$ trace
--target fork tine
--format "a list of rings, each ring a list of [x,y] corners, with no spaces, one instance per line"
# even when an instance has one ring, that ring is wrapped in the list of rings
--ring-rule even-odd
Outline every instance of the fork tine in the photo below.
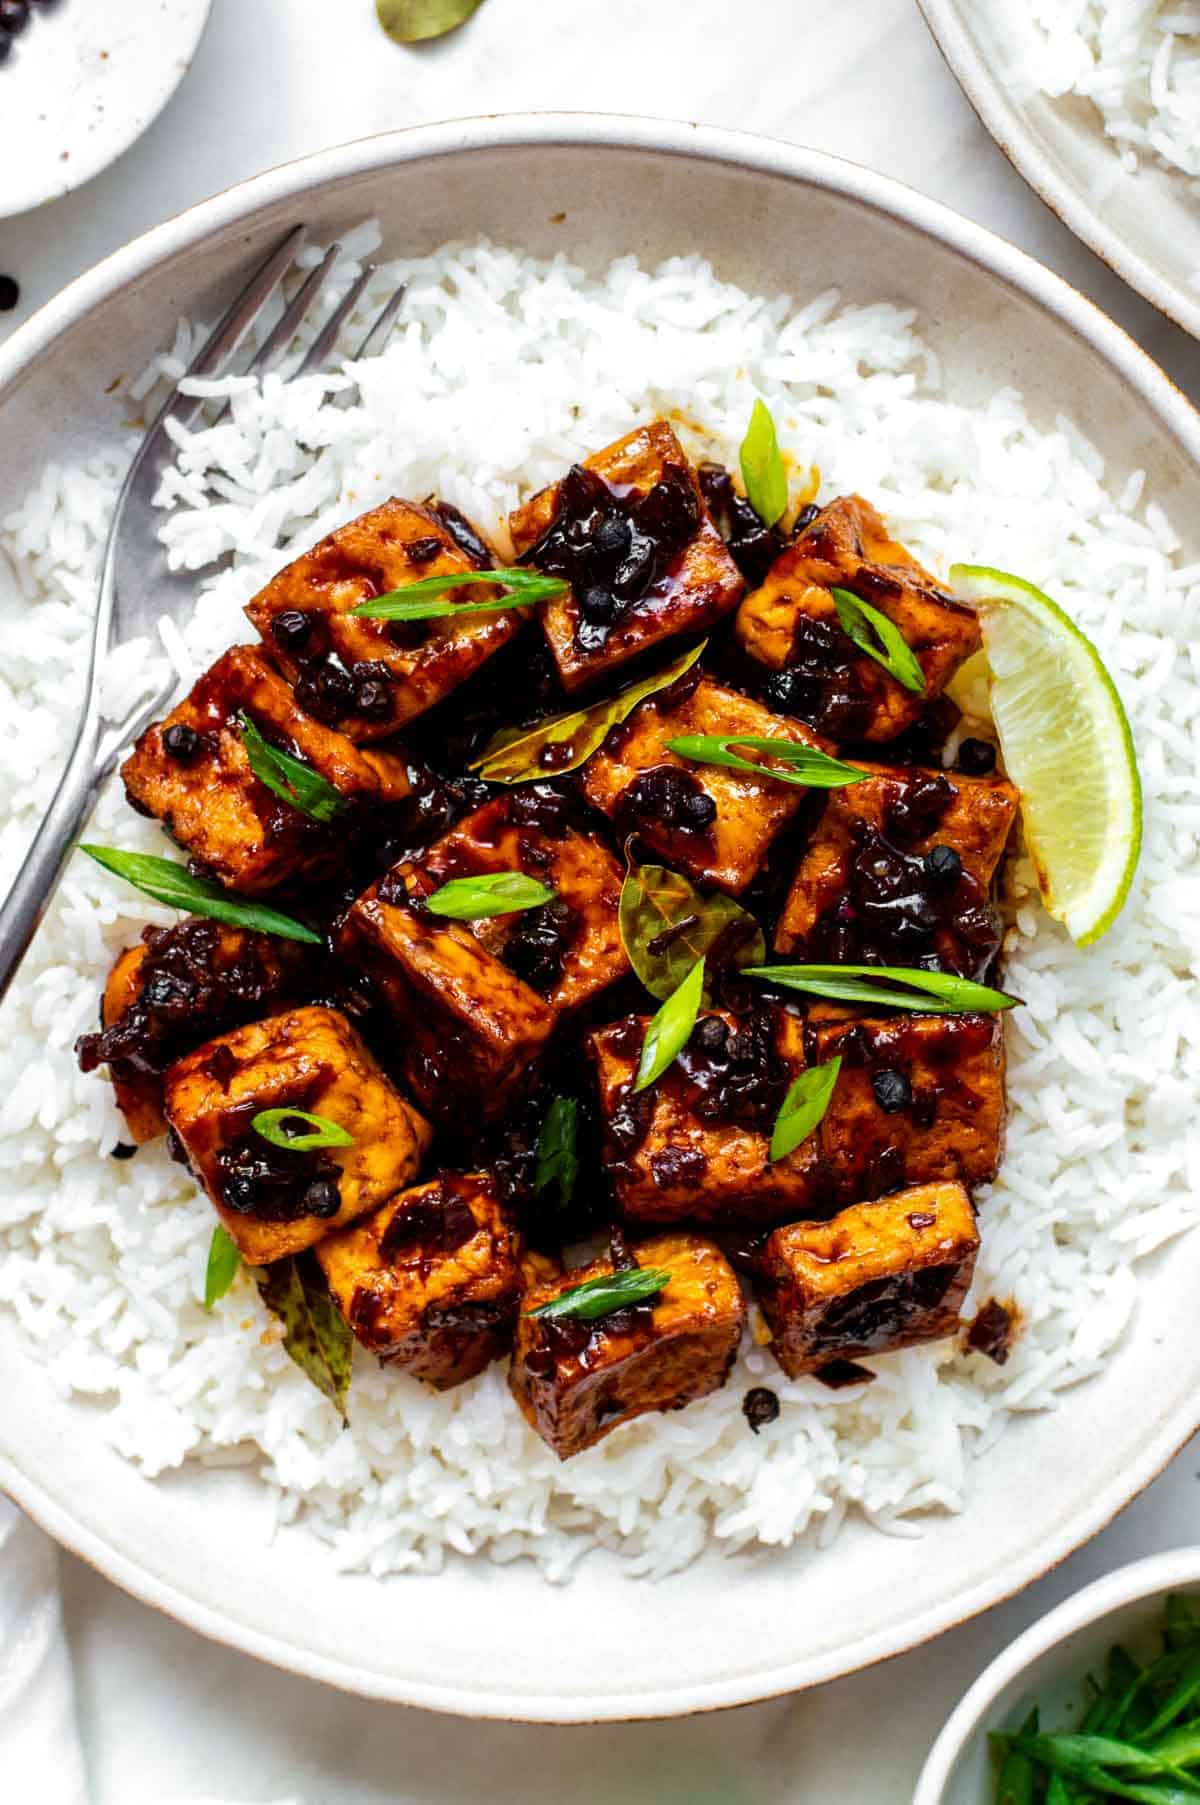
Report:
[[[327,252],[321,262],[309,275],[294,299],[256,354],[248,367],[249,372],[260,374],[271,370],[282,360],[317,293],[323,285],[341,250],[340,245],[335,244]]]
[[[307,237],[307,228],[302,225],[295,228],[270,255],[235,299],[189,366],[186,374],[190,377],[207,377],[219,374],[228,358],[232,355],[290,267]],[[177,388],[147,432],[147,442],[154,437],[168,415],[187,426],[205,404],[203,398],[180,395]]]
[[[407,285],[402,283],[382,310],[353,355],[353,361],[358,361],[372,356],[382,350],[398,316],[406,296]]]
[[[340,246],[335,244],[307,277],[291,303],[287,305],[279,321],[252,358],[245,373],[259,375],[267,373],[282,361],[315,297],[323,285],[340,252]],[[231,402],[226,398],[209,421],[210,429],[223,421],[231,409]]]
[[[367,266],[347,292],[318,334],[295,374],[299,376],[306,376],[316,371],[325,363],[336,342],[342,327],[374,273],[373,266]]]

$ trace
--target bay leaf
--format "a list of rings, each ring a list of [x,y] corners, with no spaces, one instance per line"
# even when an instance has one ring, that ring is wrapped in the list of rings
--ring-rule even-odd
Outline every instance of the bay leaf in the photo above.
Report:
[[[487,782],[510,784],[543,780],[579,767],[600,747],[610,731],[626,719],[639,702],[675,683],[700,657],[707,642],[703,642],[661,670],[633,684],[615,696],[581,709],[546,719],[525,730],[501,729],[491,740],[481,756],[470,765]]]
[[[354,1342],[352,1332],[331,1297],[325,1277],[314,1255],[308,1251],[255,1270],[255,1278],[262,1300],[284,1325],[284,1347],[289,1356],[347,1422],[345,1405],[350,1384]]]
[[[758,921],[733,899],[719,892],[706,897],[685,877],[659,864],[636,865],[626,875],[620,898],[619,922],[622,941],[635,973],[651,994],[663,1001],[674,992],[697,960],[706,956],[709,975],[723,967],[761,964],[765,958],[765,941]]]

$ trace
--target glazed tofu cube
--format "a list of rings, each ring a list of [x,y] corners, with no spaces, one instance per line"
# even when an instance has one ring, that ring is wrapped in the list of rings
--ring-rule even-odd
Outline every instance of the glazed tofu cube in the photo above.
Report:
[[[591,1321],[537,1318],[529,1313],[572,1286],[612,1273],[612,1261],[602,1260],[534,1286],[526,1295],[518,1327],[508,1383],[526,1420],[563,1461],[591,1446],[620,1425],[646,1413],[679,1409],[721,1388],[735,1358],[747,1311],[736,1276],[717,1246],[690,1234],[671,1234],[641,1243],[632,1251],[639,1267],[669,1270],[670,1282],[653,1300]]]
[[[556,900],[534,909],[461,923],[492,954],[558,1011],[577,1008],[630,970],[617,919],[624,872],[612,854],[596,836],[573,827],[566,798],[542,786],[528,786],[496,797],[456,825],[415,864],[400,867],[408,894],[418,908],[422,899],[453,878],[520,870],[556,891]]]
[[[806,1066],[803,1020],[786,1009],[767,1008],[741,1020],[717,1010],[702,1016],[686,1049],[660,1079],[639,1094],[631,1090],[649,1018],[632,1017],[590,1034],[587,1047],[595,1066],[604,1136],[604,1155],[623,1214],[634,1223],[679,1223],[687,1220],[726,1225],[773,1223],[807,1206],[816,1165],[816,1142],[812,1136],[781,1160],[770,1162],[770,1138],[786,1089]]]
[[[139,1071],[131,1059],[122,1059],[117,1052],[110,1057],[102,1049],[106,1031],[129,1021],[144,991],[144,970],[148,949],[143,943],[123,950],[113,965],[104,988],[101,1007],[101,1035],[85,1036],[77,1047],[88,1071],[107,1061],[115,1097],[134,1145],[148,1143],[167,1131],[162,1108],[162,1082],[159,1073]]]
[[[404,622],[354,617],[351,611],[363,602],[429,577],[454,575],[491,565],[492,552],[454,509],[392,499],[333,532],[275,576],[249,603],[245,612],[296,685],[297,698],[308,711],[359,743],[385,738],[445,697],[528,624],[529,610],[517,609]],[[475,603],[496,597],[498,589],[473,585],[447,592],[445,601]]]
[[[745,598],[738,613],[735,633],[748,656],[781,676],[772,682],[770,693],[779,706],[837,740],[890,740],[910,726],[982,640],[973,614],[940,592],[934,580],[890,534],[875,508],[858,496],[834,500],[779,557],[762,585]],[[844,588],[892,620],[918,659],[925,679],[924,695],[910,691],[854,645],[840,627],[831,589]]]
[[[801,744],[821,745],[807,728],[771,713],[756,702],[710,679],[688,673],[676,684],[641,703],[584,766],[583,783],[588,800],[611,818],[622,839],[634,834],[665,861],[700,881],[737,895],[748,886],[764,862],[773,840],[802,806],[809,792],[800,786],[723,767],[689,761],[666,749],[668,741],[686,736],[743,734],[748,737],[777,737]],[[759,756],[748,750],[744,755],[754,761]]]
[[[467,924],[420,914],[410,905],[403,868],[395,868],[359,897],[349,912],[339,943],[344,956],[366,974],[392,1016],[397,1032],[396,1054],[407,1081],[421,1103],[441,1118],[489,1120],[503,1114],[544,1048],[557,1022],[557,1010],[480,943]]]
[[[708,513],[695,475],[671,426],[660,420],[633,432],[571,469],[566,478],[533,496],[509,517],[513,545],[522,560],[571,584],[566,596],[543,605],[542,625],[564,687],[570,693],[614,674],[629,660],[677,634],[698,634],[731,610],[744,592],[743,580]]]
[[[221,1220],[246,1262],[261,1265],[299,1252],[378,1205],[413,1181],[432,1137],[429,1126],[392,1085],[343,1014],[326,1007],[305,1007],[247,1025],[206,1043],[168,1069],[165,1080],[165,1114],[191,1168],[208,1193]],[[250,1126],[260,1111],[290,1108],[318,1114],[351,1134],[352,1144],[302,1152],[274,1146]]]
[[[134,1142],[140,1144],[165,1133],[162,1074],[168,1065],[209,1038],[301,994],[317,977],[310,951],[298,943],[191,916],[170,929],[146,928],[140,943],[121,952],[111,971],[102,997],[102,1032],[81,1037],[76,1049],[83,1071],[108,1063],[115,1094]]]
[[[997,1016],[980,1014],[914,1015],[822,1023],[809,1028],[809,1058],[815,1065],[840,1054],[843,1063],[830,1105],[816,1135],[820,1164],[818,1189],[838,1206],[899,1189],[907,1185],[956,1180],[971,1187],[994,1179],[1002,1156],[1005,1110],[1003,1021]]]
[[[398,802],[412,791],[404,758],[398,754],[364,751],[299,708],[291,689],[257,646],[237,646],[222,656],[164,721],[145,730],[122,769],[127,796],[139,812],[157,817],[176,841],[230,887],[252,896],[330,875],[344,856],[344,837],[338,827],[318,823],[283,800],[254,775],[239,729],[239,716],[248,715],[268,742],[308,763],[353,806]]]
[[[871,774],[867,781],[830,792],[823,813],[801,859],[777,927],[775,950],[808,962],[915,964],[935,953],[944,969],[975,977],[983,976],[1000,943],[999,925],[988,903],[989,884],[1004,850],[1018,804],[1017,790],[1004,778],[856,763]]]
[[[800,1221],[775,1230],[753,1261],[753,1282],[772,1334],[771,1349],[790,1378],[811,1372],[834,1360],[857,1358],[953,1335],[959,1327],[959,1312],[972,1278],[980,1240],[970,1199],[961,1184],[945,1183],[916,1187],[844,1210],[827,1222]]]
[[[434,1181],[409,1189],[351,1227],[326,1237],[315,1250],[333,1297],[361,1344],[372,1353],[442,1390],[462,1383],[508,1352],[523,1289],[515,1236],[502,1214],[494,1180],[487,1172],[442,1174]]]

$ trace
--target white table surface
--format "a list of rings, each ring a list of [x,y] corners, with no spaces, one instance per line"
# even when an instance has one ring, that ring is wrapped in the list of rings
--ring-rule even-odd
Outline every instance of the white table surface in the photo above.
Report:
[[[375,27],[372,0],[216,0],[208,33],[176,99],[131,152],[86,188],[38,212],[0,223],[0,270],[21,282],[20,308],[0,317],[0,337],[84,268],[149,226],[220,188],[301,153],[388,128],[470,113],[561,107],[681,116],[795,139],[887,171],[1008,237],[1063,274],[1122,323],[1193,396],[1200,397],[1200,347],[1133,295],[1042,206],[983,132],[928,35],[914,0],[492,0],[458,36],[413,52],[391,47]],[[307,1805],[551,1804],[572,1797],[592,1805],[689,1805],[705,1799],[728,1805],[907,1805],[926,1748],[967,1683],[1022,1628],[1080,1584],[1145,1553],[1200,1540],[1200,1440],[1104,1535],[1016,1601],[904,1658],[804,1696],[682,1722],[577,1730],[471,1724],[351,1699],[221,1650],[127,1598],[79,1563],[63,1559],[66,1607],[94,1805],[159,1805],[166,1799],[301,1797]]]

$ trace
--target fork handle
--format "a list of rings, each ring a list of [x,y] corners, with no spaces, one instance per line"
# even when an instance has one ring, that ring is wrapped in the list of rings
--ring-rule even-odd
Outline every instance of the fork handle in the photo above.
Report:
[[[67,859],[89,813],[106,772],[97,751],[98,729],[93,721],[85,720],[54,796],[0,912],[0,1001],[6,994],[54,894]]]

